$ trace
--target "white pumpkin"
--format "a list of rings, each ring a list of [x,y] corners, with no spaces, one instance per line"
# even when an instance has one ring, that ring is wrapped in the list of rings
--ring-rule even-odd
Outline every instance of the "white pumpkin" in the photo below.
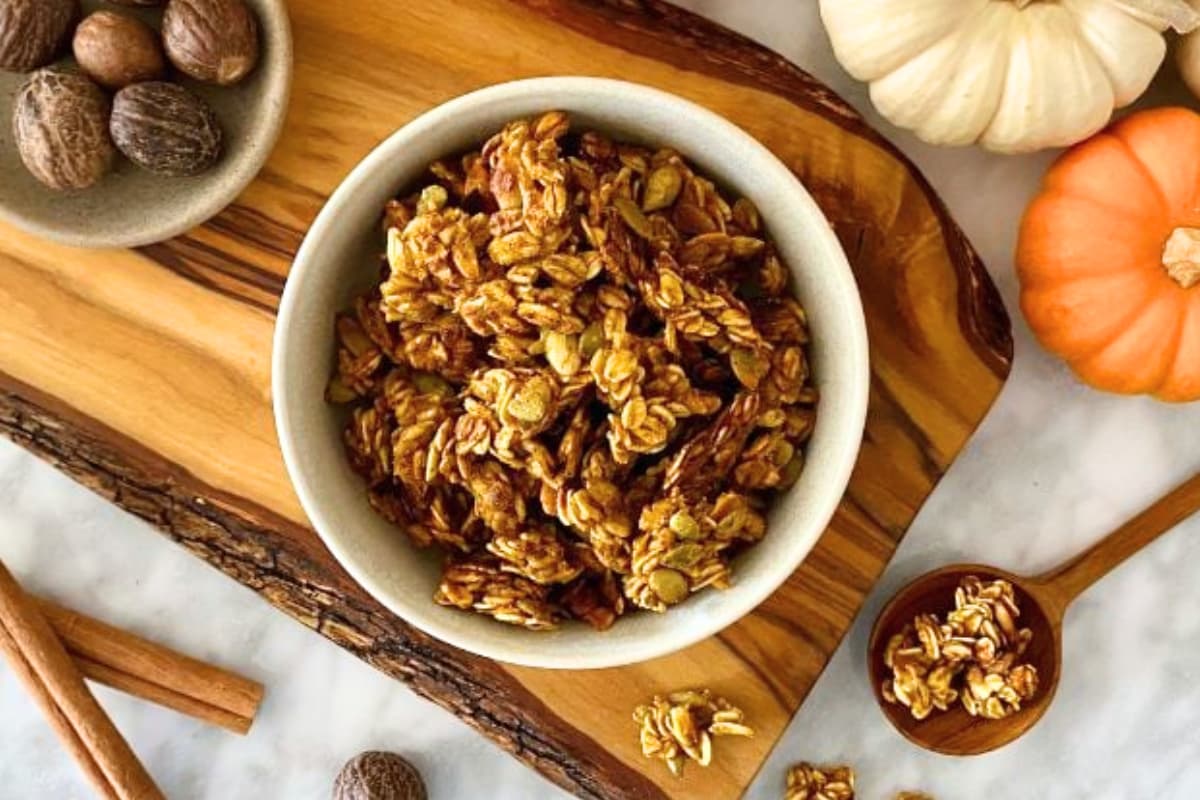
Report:
[[[1200,97],[1200,30],[1181,37],[1176,53],[1176,59],[1181,74],[1185,82],[1194,94]],[[1190,0],[1192,7],[1200,10],[1200,0]]]
[[[883,117],[929,142],[944,145],[978,144],[998,152],[1022,152],[1073,144],[1102,129],[1115,109],[1133,102],[1144,92],[1166,55],[1165,30],[1171,26],[1183,33],[1200,26],[1200,15],[1183,0],[820,0],[820,12],[838,60],[855,78],[870,83],[870,98]]]

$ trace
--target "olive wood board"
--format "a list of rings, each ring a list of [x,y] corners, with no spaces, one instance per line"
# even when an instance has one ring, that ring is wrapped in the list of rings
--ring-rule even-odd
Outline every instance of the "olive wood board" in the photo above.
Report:
[[[584,798],[735,798],[745,790],[827,662],[918,510],[987,411],[1007,376],[1013,355],[1009,319],[984,267],[933,191],[914,166],[831,91],[773,52],[697,16],[653,0],[435,0],[401,5],[360,0],[291,0],[296,79],[283,137],[261,175],[225,212],[184,236],[137,250],[83,251],[56,246],[0,224],[0,430],[351,652],[455,713],[554,782]],[[348,578],[309,527],[284,471],[270,412],[270,353],[275,309],[294,252],[323,202],[353,165],[389,133],[436,103],[494,82],[551,73],[621,77],[673,91],[728,117],[767,145],[801,178],[823,208],[845,246],[862,292],[871,342],[872,388],[864,444],[846,496],[818,545],[785,585],[744,620],[684,652],[634,666],[596,671],[552,671],[511,667],[468,655],[418,632],[384,609]],[[709,687],[744,708],[757,736],[722,740],[714,763],[677,777],[641,756],[631,708],[654,694],[690,686]]]

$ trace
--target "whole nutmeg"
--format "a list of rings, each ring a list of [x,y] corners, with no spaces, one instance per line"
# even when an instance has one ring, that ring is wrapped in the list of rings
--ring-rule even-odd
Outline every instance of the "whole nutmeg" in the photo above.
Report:
[[[72,24],[80,14],[79,0],[0,0],[0,69],[16,72],[26,72],[44,66],[54,60],[69,40]]]
[[[333,800],[427,800],[426,788],[418,771],[405,759],[394,753],[379,751],[369,751],[360,754],[346,763],[337,776],[333,789]]]
[[[169,0],[162,20],[162,38],[168,58],[182,73],[201,81],[227,86],[238,82],[253,70],[259,58],[259,43],[258,24],[253,12],[243,0]]]
[[[13,135],[22,161],[27,169],[43,184],[55,190],[81,189],[95,184],[112,168],[116,153],[108,131],[109,101],[104,92],[83,74],[48,67],[33,73],[18,91],[13,108]]]
[[[161,5],[164,0],[110,0],[108,1],[120,5],[143,7],[151,7]]]
[[[202,99],[181,86],[165,82],[147,82],[127,86],[115,95],[109,128],[117,148],[134,163],[150,171],[167,176],[188,176],[200,173],[212,166],[221,154],[222,132],[214,113]]]
[[[158,36],[154,30],[137,19],[110,11],[98,11],[85,18],[76,29],[73,41],[73,53],[80,67],[94,80],[107,88],[115,90],[137,82],[152,81],[165,75],[165,63]]]

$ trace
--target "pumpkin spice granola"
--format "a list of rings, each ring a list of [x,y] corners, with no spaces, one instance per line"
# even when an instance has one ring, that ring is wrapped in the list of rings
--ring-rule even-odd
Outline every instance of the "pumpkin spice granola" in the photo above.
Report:
[[[366,481],[370,504],[421,547],[436,545],[448,553],[436,602],[532,629],[547,629],[570,617],[604,630],[634,607],[661,612],[705,587],[730,585],[730,558],[765,535],[765,509],[772,494],[791,485],[804,467],[803,448],[813,429],[817,396],[808,375],[806,313],[788,290],[789,274],[764,231],[757,209],[744,198],[730,202],[676,153],[620,143],[594,132],[572,133],[566,114],[551,111],[536,119],[512,121],[476,151],[434,164],[419,191],[390,202],[384,212],[386,255],[380,282],[337,319],[337,364],[326,398],[350,408],[344,437],[351,464]]]
[[[789,768],[787,775],[784,800],[855,800],[855,772],[852,767],[843,765],[835,766],[815,766],[807,762],[802,762]],[[894,800],[934,800],[923,792],[901,791],[895,795]]]
[[[969,715],[995,720],[1011,715],[1036,694],[1039,676],[1034,665],[1017,662],[1024,654],[1033,635],[1029,628],[1018,628],[1016,621],[1020,614],[1012,584],[1002,578],[986,583],[974,575],[964,577],[955,591],[954,607],[942,621],[933,614],[921,614],[890,638],[884,650],[884,663],[892,675],[879,687],[885,702],[902,704],[916,720],[924,719],[935,711],[947,711],[958,702]]]
[[[713,738],[723,736],[751,737],[755,731],[745,724],[743,712],[721,697],[714,698],[709,689],[674,692],[665,697],[655,696],[650,703],[638,706],[632,715],[639,726],[640,745],[644,756],[663,760],[673,775],[680,776],[687,761],[691,760],[702,766],[709,766],[713,757]]]
[[[784,800],[854,800],[855,772],[850,766],[815,766],[807,762],[802,762],[789,768],[787,775]]]

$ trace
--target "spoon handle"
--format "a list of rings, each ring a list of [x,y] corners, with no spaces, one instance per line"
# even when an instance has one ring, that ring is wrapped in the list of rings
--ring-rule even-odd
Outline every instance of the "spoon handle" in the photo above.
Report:
[[[1200,473],[1197,473],[1096,544],[1076,557],[1036,579],[1053,596],[1061,611],[1083,592],[1117,566],[1200,509]]]

